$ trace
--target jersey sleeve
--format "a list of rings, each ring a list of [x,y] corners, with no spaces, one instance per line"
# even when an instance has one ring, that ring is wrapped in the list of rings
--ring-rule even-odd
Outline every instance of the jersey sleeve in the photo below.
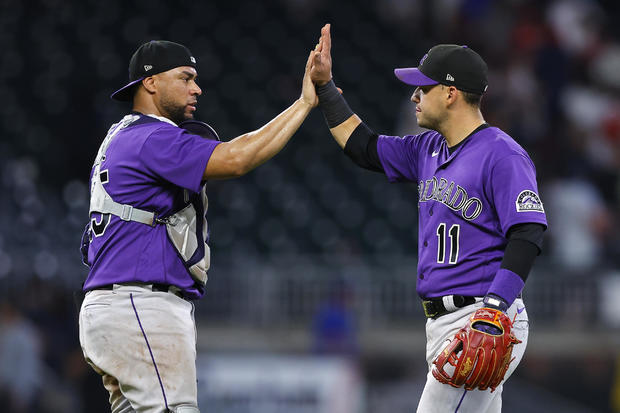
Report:
[[[142,161],[149,172],[173,184],[195,192],[199,191],[206,166],[214,149],[221,142],[204,138],[188,133],[180,128],[166,127],[154,131],[147,139],[142,147],[140,154]]]
[[[547,227],[547,222],[543,204],[539,195],[534,164],[529,157],[519,154],[513,154],[498,160],[492,168],[490,175],[491,194],[503,233],[506,234],[512,225],[524,223],[538,223]]]
[[[382,167],[390,182],[417,181],[417,159],[416,157],[418,141],[415,136],[410,135],[403,137],[395,136],[379,135],[377,142],[377,150]]]

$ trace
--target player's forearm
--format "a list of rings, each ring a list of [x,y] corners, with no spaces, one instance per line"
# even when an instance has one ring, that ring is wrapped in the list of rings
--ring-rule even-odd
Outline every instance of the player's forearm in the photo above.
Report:
[[[282,149],[301,125],[313,107],[300,98],[268,123],[259,129],[242,135],[228,142],[220,144],[214,151],[205,170],[204,179],[211,179],[237,177],[245,174],[270,159]]]
[[[327,124],[333,137],[346,154],[359,166],[371,170],[379,172],[383,172],[383,168],[379,160],[377,150],[377,135],[369,128],[362,121],[349,107],[344,98],[336,87],[332,80],[324,85],[317,86],[317,93],[319,100],[319,105],[324,115]]]
[[[249,142],[244,147],[247,153],[245,155],[248,171],[253,169],[270,159],[282,149],[301,125],[311,110],[311,106],[300,99],[271,121],[259,129],[248,134],[244,139]]]
[[[344,148],[349,138],[355,129],[362,121],[357,115],[355,115],[338,89],[332,79],[327,83],[316,87],[317,94],[319,101],[319,106],[325,118],[327,124],[333,137],[340,146]]]
[[[354,114],[344,122],[333,128],[329,128],[332,135],[341,148],[345,147],[351,135],[355,129],[359,126],[362,121],[356,114]]]

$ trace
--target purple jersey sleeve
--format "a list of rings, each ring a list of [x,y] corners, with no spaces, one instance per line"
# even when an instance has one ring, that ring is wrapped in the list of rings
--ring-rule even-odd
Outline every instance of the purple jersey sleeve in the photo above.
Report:
[[[416,135],[408,135],[403,137],[395,136],[379,135],[377,143],[377,149],[378,155],[386,175],[390,182],[396,182],[411,181],[416,182],[420,179],[421,171],[424,167],[424,161],[421,165],[421,157],[426,158],[432,158],[437,156],[439,149],[444,150],[445,143],[441,135],[434,131],[429,131]]]
[[[538,223],[547,226],[544,208],[538,193],[534,163],[526,156],[519,154],[512,154],[497,161],[493,167],[489,176],[491,192],[490,194],[497,212],[502,232],[506,234],[511,226],[522,223]]]
[[[387,177],[390,182],[412,181],[417,181],[417,173],[416,169],[417,165],[416,158],[418,141],[415,136],[407,136],[403,137],[395,136],[380,135],[377,142],[377,151],[384,170]]]
[[[181,129],[173,127],[165,127],[154,131],[145,142],[140,151],[140,157],[148,172],[176,185],[195,192],[199,191],[207,163],[214,149],[221,142],[202,138],[196,135],[192,135]]]

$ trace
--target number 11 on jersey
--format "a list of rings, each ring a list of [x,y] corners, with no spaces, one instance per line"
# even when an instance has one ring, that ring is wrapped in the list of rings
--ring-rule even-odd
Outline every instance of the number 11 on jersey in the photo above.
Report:
[[[453,224],[450,228],[447,234],[450,239],[450,254],[448,264],[456,264],[458,259],[459,248],[460,224]],[[440,223],[436,232],[438,240],[437,262],[441,264],[445,262],[446,248],[446,223]]]

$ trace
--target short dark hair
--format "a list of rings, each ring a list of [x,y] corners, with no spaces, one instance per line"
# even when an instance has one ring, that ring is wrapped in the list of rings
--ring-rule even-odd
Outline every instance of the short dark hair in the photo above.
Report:
[[[461,91],[461,92],[466,103],[468,104],[480,108],[481,104],[482,95],[463,91]]]

